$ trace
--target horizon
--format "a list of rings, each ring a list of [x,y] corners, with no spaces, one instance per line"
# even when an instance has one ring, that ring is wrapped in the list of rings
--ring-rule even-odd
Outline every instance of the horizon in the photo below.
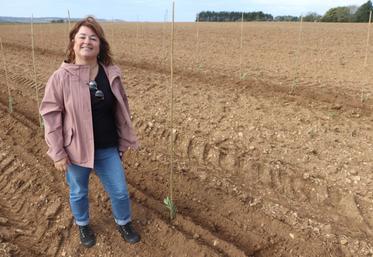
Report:
[[[0,16],[4,17],[25,18],[29,18],[32,14],[34,18],[67,18],[69,9],[71,19],[80,19],[89,15],[92,15],[98,19],[113,20],[121,20],[131,22],[160,22],[171,20],[171,16],[172,2],[163,0],[152,1],[146,0],[123,1],[117,0],[106,0],[104,6],[102,1],[91,0],[87,6],[88,1],[57,0],[52,2],[44,0],[31,0],[29,1],[22,0],[15,2],[9,1],[1,4]],[[213,0],[198,1],[192,0],[188,1],[184,0],[175,1],[175,22],[191,22],[195,20],[196,14],[203,11],[252,12],[256,12],[261,11],[274,17],[289,15],[298,17],[306,14],[310,12],[315,12],[322,15],[331,8],[341,6],[349,6],[354,5],[359,6],[367,2],[359,0],[318,0],[314,1],[306,0],[299,1],[281,0],[277,1],[271,0],[239,0],[227,2],[219,0],[211,1]]]

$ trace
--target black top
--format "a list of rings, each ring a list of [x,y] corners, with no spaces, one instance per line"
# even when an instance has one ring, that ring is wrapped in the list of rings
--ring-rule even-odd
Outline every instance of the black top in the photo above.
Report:
[[[91,98],[92,115],[93,121],[94,144],[95,148],[106,148],[111,147],[118,146],[118,136],[116,128],[115,119],[115,110],[116,100],[111,90],[110,84],[103,67],[99,64],[99,70],[97,75],[95,79],[98,89],[102,91],[104,95],[104,99],[100,100],[95,96],[96,90],[90,90]]]

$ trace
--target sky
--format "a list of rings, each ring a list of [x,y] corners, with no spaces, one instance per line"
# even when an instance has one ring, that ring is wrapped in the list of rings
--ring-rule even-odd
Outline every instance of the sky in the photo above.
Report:
[[[69,9],[71,18],[81,18],[89,15],[93,15],[97,18],[104,19],[120,19],[128,21],[162,21],[171,19],[172,7],[172,0],[68,0],[0,0],[0,16],[29,17],[33,14],[36,17],[67,17]],[[291,15],[298,16],[307,14],[309,12],[316,12],[322,15],[329,9],[333,7],[355,5],[360,6],[368,0],[272,0],[175,0],[175,21],[194,21],[197,13],[201,11],[242,11],[246,12],[261,11],[274,15]]]

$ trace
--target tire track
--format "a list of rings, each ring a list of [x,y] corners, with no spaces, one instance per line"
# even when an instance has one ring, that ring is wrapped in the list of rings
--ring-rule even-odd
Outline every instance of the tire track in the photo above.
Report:
[[[268,193],[265,199],[268,204],[274,203],[287,204],[288,209],[307,208],[311,216],[326,211],[331,212],[327,207],[331,204],[334,208],[333,213],[341,206],[335,203],[339,203],[343,206],[357,207],[356,201],[345,199],[346,192],[341,191],[335,186],[328,185],[324,179],[309,177],[305,179],[303,173],[302,168],[283,161],[263,158],[254,150],[243,147],[234,147],[234,142],[230,140],[219,142],[214,141],[203,135],[180,134],[177,131],[175,141],[179,163],[187,163],[193,173],[187,178],[193,181],[193,176],[201,177],[201,171],[208,171],[213,179],[207,178],[208,183],[214,179],[220,184],[215,185],[223,188],[234,199],[245,199],[244,195],[248,193],[258,199],[262,191]],[[169,141],[170,133],[163,124],[153,126],[144,120],[134,120],[134,124],[139,129],[140,135],[144,135],[153,139],[160,139],[163,144]],[[347,217],[346,222],[338,222],[344,232],[349,231],[349,219],[354,218],[361,219],[362,215],[368,216],[365,208],[352,217]],[[370,202],[366,201],[361,207],[371,208]],[[34,143],[31,149],[40,149],[39,143]],[[232,241],[228,232],[225,237],[227,241]],[[278,216],[279,221],[287,216],[285,212],[282,216]],[[299,206],[299,202],[307,201],[307,206],[303,205]],[[283,247],[286,242],[282,244],[277,242],[278,247]],[[243,182],[247,185],[244,187],[238,186]],[[163,199],[160,197],[152,196],[156,199]],[[35,154],[39,150],[32,150]],[[153,86],[151,90],[158,89]],[[194,217],[197,221],[201,218]],[[364,217],[366,224],[368,219]],[[247,247],[246,252],[251,251]],[[237,247],[244,249],[241,245]],[[31,118],[31,114],[26,114]]]
[[[278,162],[271,162],[267,160],[252,161],[256,156],[247,149],[243,148],[239,149],[232,148],[233,142],[226,140],[214,142],[209,142],[202,136],[194,136],[183,135],[176,131],[175,142],[176,154],[180,162],[188,162],[190,167],[194,165],[207,170],[207,167],[213,167],[213,172],[217,180],[221,180],[220,174],[234,171],[239,176],[236,180],[243,180],[260,191],[269,186],[272,196],[266,199],[276,203],[282,203],[281,199],[277,198],[280,195],[284,195],[285,197],[294,201],[294,205],[289,206],[290,209],[294,209],[300,200],[306,200],[310,205],[319,208],[316,210],[320,211],[320,204],[327,206],[328,202],[328,187],[326,183],[322,181],[323,186],[318,183],[317,185],[311,180],[305,182],[303,178],[297,174],[289,164]],[[159,139],[168,142],[170,137],[169,131],[161,124],[150,124],[136,118],[134,118],[134,126],[138,129],[140,134]],[[226,191],[235,198],[241,199],[245,199],[247,194],[247,189],[237,187],[234,178],[229,178],[222,184]],[[14,115],[18,121],[22,121],[30,130],[35,131],[37,128],[35,122],[16,112]],[[30,144],[30,151],[36,154],[40,149],[40,140]],[[237,249],[243,249],[244,252],[249,253],[258,250],[251,250],[245,247],[242,243]],[[234,244],[228,233],[222,240],[226,240]],[[309,200],[314,198],[315,192],[310,189],[316,188],[316,201],[312,202]],[[260,197],[254,190],[250,190],[249,194],[255,196]],[[260,168],[253,169],[251,169],[256,166]],[[239,174],[245,174],[244,178]],[[34,138],[34,134],[29,138]],[[279,167],[274,169],[271,167]],[[348,231],[347,227],[344,231]]]
[[[248,149],[235,149],[231,147],[232,143],[227,140],[223,142],[216,142],[206,141],[205,137],[192,135],[181,135],[179,132],[175,138],[175,151],[177,162],[189,162],[189,166],[198,166],[202,169],[212,168],[215,175],[230,173],[234,172],[239,177],[229,184],[226,188],[234,188],[235,185],[240,185],[234,181],[244,182],[258,190],[250,190],[249,193],[261,197],[255,191],[263,191],[264,189],[272,195],[267,199],[279,204],[283,198],[293,201],[291,202],[290,209],[297,209],[298,201],[306,201],[311,212],[315,213],[312,209],[316,210],[319,214],[321,206],[330,212],[330,204],[334,202],[329,194],[330,190],[334,192],[334,197],[340,199],[349,193],[335,186],[329,185],[325,179],[308,177],[307,171],[300,172],[301,168],[279,160],[267,160],[262,158],[258,160],[254,160],[256,156]],[[164,136],[166,129],[162,124],[150,125],[145,123],[134,118],[134,123],[140,134],[144,134],[151,138],[161,139],[165,145],[169,140],[169,135]],[[373,209],[373,203],[366,201],[364,207],[368,210]],[[239,195],[246,190],[242,188],[235,192],[229,191],[235,195]],[[339,213],[340,206],[338,204],[334,209],[334,213]],[[353,217],[353,219],[360,219],[361,215]],[[356,206],[356,204],[351,204],[351,206]]]
[[[258,252],[258,249],[253,250],[249,249],[253,246],[245,246],[245,243],[240,243],[237,249],[237,247],[234,238],[230,233],[232,233],[231,229],[224,232],[220,231],[220,236],[217,236],[216,232],[211,233],[209,228],[205,226],[206,220],[204,220],[199,217],[192,217],[193,222],[185,222],[188,220],[184,218],[181,219],[181,227],[179,233],[183,234],[187,234],[190,236],[194,236],[193,231],[199,231],[199,241],[204,242],[211,249],[217,249],[224,256],[238,256],[248,254],[248,255],[252,252]],[[253,235],[248,237],[248,231],[244,231],[246,232],[240,237],[244,238],[246,235],[246,240],[249,238],[254,242],[256,241],[260,245],[266,244],[260,241],[257,236]],[[157,207],[157,205],[153,203],[153,205],[145,205],[149,208],[155,212],[161,213],[159,203]],[[232,225],[236,222],[234,220],[226,219],[228,224]],[[215,223],[219,221],[219,217],[225,219],[223,215],[216,218]],[[218,247],[214,245],[214,242],[220,242]],[[43,207],[42,203],[38,202],[39,207]],[[43,231],[39,233],[44,236],[44,234],[47,232]],[[150,199],[154,199],[152,195],[148,195]],[[239,229],[236,224],[232,227],[237,227],[236,230],[240,230]],[[161,202],[161,199],[154,198],[158,201]],[[32,148],[36,148],[36,144],[34,144]],[[35,123],[32,127],[36,128]],[[209,206],[202,205],[205,208]],[[167,218],[163,216],[163,220]],[[193,226],[191,224],[199,224]],[[190,227],[194,227],[191,231]],[[62,245],[62,243],[58,243],[58,245]],[[164,131],[162,129],[162,134]]]
[[[63,203],[56,199],[52,200],[48,200],[48,195],[41,193],[38,199],[31,202],[31,205],[35,205],[40,211],[41,208],[46,216],[46,220],[54,219],[61,214],[61,210],[66,208]],[[9,183],[9,178],[6,178],[7,183],[2,190],[5,196],[11,196],[20,189],[25,193],[31,190],[35,190],[36,187],[40,186],[40,183],[28,184],[24,181],[19,179],[25,176],[25,171],[10,179],[11,183]],[[204,251],[215,253],[219,256],[246,256],[242,252],[233,245],[219,238],[220,246],[217,248],[210,244],[203,244]],[[27,218],[31,211],[29,201],[23,200],[23,203],[19,201],[19,195],[15,198],[6,198],[10,205],[8,207],[14,209],[14,215],[21,216],[22,219]],[[187,238],[193,236],[192,232],[185,229],[191,227],[197,227],[192,222],[188,222],[186,218],[181,217],[179,223],[184,225],[183,229],[176,229],[177,234],[183,235],[187,234]],[[55,256],[59,253],[64,241],[66,240],[64,236],[59,236],[57,241],[54,240],[52,245],[48,248],[50,256]],[[168,226],[164,220],[168,220],[159,209],[161,207],[156,208],[152,205],[142,206],[147,208],[157,215],[155,216],[161,224],[166,227]],[[45,229],[39,229],[37,233],[39,236],[38,241],[44,241],[51,237],[48,231],[51,230],[50,226],[39,224],[37,226]],[[4,165],[11,166],[14,160],[14,157],[10,157],[3,160]],[[201,234],[208,234],[210,238],[214,238],[209,232],[203,228],[198,226]],[[10,135],[12,136],[15,144],[17,145],[17,138],[20,134]],[[141,193],[137,187],[134,187],[135,195],[141,195]],[[56,179],[48,174],[46,181],[47,180],[52,181]],[[48,168],[39,163],[39,169],[45,170]],[[31,148],[39,148],[38,143],[34,143]],[[66,227],[71,227],[71,221],[69,220],[68,224],[64,223]],[[60,188],[57,194],[61,195],[64,190]],[[28,133],[30,128],[27,126],[24,133]],[[38,128],[34,123],[33,128]],[[20,137],[27,137],[25,134]],[[12,204],[20,205],[16,207]],[[30,161],[32,158],[26,158]],[[60,198],[66,198],[66,196],[64,197],[60,196]],[[201,237],[200,243],[203,242]],[[215,238],[213,241],[219,239]],[[67,215],[65,212],[63,215]]]
[[[0,233],[0,237],[4,239],[5,236],[5,242],[11,242],[18,250],[19,256],[25,256],[25,252],[29,254],[28,256],[46,256],[41,244],[35,241],[34,233],[37,226],[41,224],[41,220],[31,221],[29,216],[39,217],[35,210],[31,205],[30,201],[33,197],[33,193],[39,189],[35,187],[23,187],[22,195],[19,194],[19,190],[25,184],[25,180],[28,176],[27,172],[31,170],[13,154],[7,148],[2,139],[0,139],[0,143],[1,155],[9,156],[0,162],[0,169],[1,171],[0,178],[2,182],[6,182],[4,187],[1,188],[0,192],[0,196],[2,199],[2,209],[1,214],[6,216],[2,219],[6,219],[5,226]],[[43,212],[43,207],[39,211]],[[51,256],[49,253],[47,256]]]
[[[17,244],[22,246],[24,250],[31,248],[38,252],[37,256],[56,256],[58,250],[58,246],[53,244],[49,245],[44,243],[49,238],[58,238],[58,240],[64,240],[60,233],[62,226],[66,226],[67,220],[62,218],[63,214],[62,210],[67,208],[60,201],[60,193],[53,188],[48,188],[41,181],[52,181],[55,179],[48,172],[42,171],[37,159],[29,155],[25,163],[23,157],[27,156],[27,151],[28,147],[34,148],[38,144],[32,143],[24,148],[32,139],[27,140],[24,146],[18,145],[15,139],[15,135],[22,139],[33,137],[35,133],[33,131],[36,127],[30,120],[18,113],[11,116],[2,115],[2,126],[6,126],[10,121],[17,129],[14,131],[8,129],[8,136],[4,139],[0,137],[2,144],[1,149],[8,149],[5,153],[9,158],[4,160],[1,164],[6,167],[10,167],[8,171],[2,174],[0,181],[5,183],[5,187],[2,187],[0,192],[5,201],[8,212],[7,216],[17,217],[20,221],[19,223],[31,229],[23,236],[28,239],[22,238]],[[8,141],[12,140],[12,148],[5,146],[5,139]],[[29,166],[28,161],[36,161],[36,165]],[[16,150],[17,154],[12,154],[12,150]],[[17,117],[13,122],[11,118]],[[43,180],[39,181],[42,174]],[[1,111],[4,115],[3,107]],[[38,140],[36,136],[33,140]]]

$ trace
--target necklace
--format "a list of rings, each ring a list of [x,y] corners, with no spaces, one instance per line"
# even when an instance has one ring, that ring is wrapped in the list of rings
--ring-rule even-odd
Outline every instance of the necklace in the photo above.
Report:
[[[90,79],[91,81],[94,80],[97,75],[98,71],[98,64],[97,62],[93,68],[90,68]]]

